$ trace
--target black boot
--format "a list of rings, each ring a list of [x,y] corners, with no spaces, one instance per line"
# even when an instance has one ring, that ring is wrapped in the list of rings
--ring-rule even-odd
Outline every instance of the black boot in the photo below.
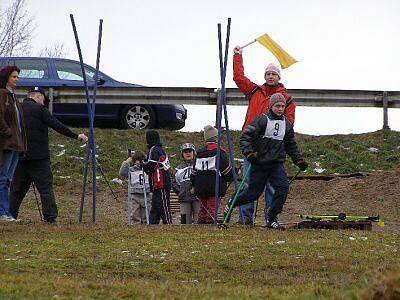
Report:
[[[280,224],[278,222],[277,214],[275,213],[270,209],[268,209],[267,212],[266,224],[265,227],[268,228],[279,230],[285,230],[285,228]]]

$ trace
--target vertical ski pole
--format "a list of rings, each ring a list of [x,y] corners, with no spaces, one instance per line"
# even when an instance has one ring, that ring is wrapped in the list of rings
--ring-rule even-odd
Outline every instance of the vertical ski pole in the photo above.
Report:
[[[147,198],[146,186],[145,173],[143,168],[142,167],[143,184],[144,201],[145,205],[146,221],[147,225],[149,225],[149,214]]]
[[[231,215],[233,210],[234,205],[236,202],[238,196],[246,180],[246,179],[250,172],[251,168],[251,163],[244,174],[241,182],[238,189],[237,189],[233,198],[230,204],[229,210],[224,218],[223,223],[219,224],[219,228],[223,229],[227,227],[226,224],[230,218]]]
[[[94,127],[95,108],[97,92],[98,82],[98,77],[100,57],[101,46],[102,32],[102,24],[104,20],[100,19],[97,51],[96,66],[94,80],[93,101],[91,107],[91,118],[89,118],[90,124],[91,141],[92,151],[92,222],[95,223],[96,221],[96,200],[97,184],[97,180],[96,176],[97,166],[95,146]]]
[[[34,193],[36,201],[37,206],[41,221],[44,221],[42,211],[41,211],[37,195],[36,190],[36,188],[33,182],[32,181],[32,186]]]
[[[83,212],[84,206],[84,200],[86,193],[87,178],[88,172],[88,161],[90,149],[90,145],[91,144],[87,143],[85,149],[84,167],[83,182],[81,198],[79,213],[78,222],[81,223],[82,223]]]
[[[256,221],[257,215],[258,210],[259,198],[257,198],[256,203],[254,217],[253,222],[254,226]]]
[[[132,217],[131,219],[132,211],[132,203],[131,178],[131,173],[130,168],[129,166],[128,173],[128,197],[127,201],[128,207],[127,211],[128,225],[131,225],[132,223]]]

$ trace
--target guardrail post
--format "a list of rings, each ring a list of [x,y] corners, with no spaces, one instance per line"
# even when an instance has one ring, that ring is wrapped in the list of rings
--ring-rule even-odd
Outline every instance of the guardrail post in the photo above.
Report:
[[[54,90],[53,88],[49,88],[49,110],[52,115],[53,111],[53,106],[54,94]]]
[[[387,91],[384,91],[383,94],[382,98],[383,102],[383,129],[386,130],[390,130],[390,128],[388,124],[388,96]]]

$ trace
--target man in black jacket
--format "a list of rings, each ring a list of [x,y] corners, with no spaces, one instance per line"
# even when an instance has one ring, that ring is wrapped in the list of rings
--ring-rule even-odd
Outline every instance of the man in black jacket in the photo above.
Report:
[[[240,139],[240,147],[243,154],[251,164],[251,169],[249,175],[249,186],[239,194],[234,205],[235,206],[246,204],[257,200],[262,193],[268,179],[275,190],[271,205],[267,211],[267,218],[266,227],[277,229],[284,229],[278,222],[277,216],[282,210],[287,197],[289,186],[286,172],[283,164],[286,158],[286,153],[290,156],[293,162],[303,171],[307,169],[308,165],[303,159],[298,150],[294,135],[294,131],[292,126],[285,116],[283,115],[286,101],[282,94],[276,93],[271,96],[268,112],[256,117],[252,123],[245,128]],[[232,198],[224,210],[226,215],[232,202]]]
[[[28,92],[27,98],[23,100],[22,111],[25,120],[25,124],[27,140],[27,152],[20,159],[15,172],[10,191],[10,212],[14,219],[18,217],[19,208],[33,181],[38,190],[41,198],[44,221],[50,223],[55,223],[58,215],[58,212],[53,191],[53,176],[51,171],[48,132],[48,127],[50,127],[59,133],[71,138],[80,140],[81,142],[86,143],[88,139],[86,135],[82,133],[78,135],[72,131],[54,117],[51,114],[44,104],[46,97],[45,92],[40,88],[36,87]]]

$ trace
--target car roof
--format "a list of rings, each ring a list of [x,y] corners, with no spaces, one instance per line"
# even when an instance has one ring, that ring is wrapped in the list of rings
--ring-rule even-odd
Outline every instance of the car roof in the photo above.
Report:
[[[0,58],[3,59],[41,59],[45,60],[62,61],[67,61],[79,63],[79,61],[67,58],[46,57],[35,56],[8,56]],[[93,67],[89,65],[84,63],[85,66],[89,66],[89,67],[93,68]]]

